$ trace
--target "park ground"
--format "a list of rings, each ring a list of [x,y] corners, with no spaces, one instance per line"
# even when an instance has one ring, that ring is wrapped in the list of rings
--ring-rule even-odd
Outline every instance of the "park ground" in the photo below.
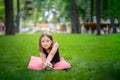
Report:
[[[63,56],[67,62],[68,61],[71,65],[71,69],[65,70],[45,70],[47,71],[31,70],[27,69],[27,66],[29,62],[31,56],[39,56],[38,47],[38,42],[40,34],[41,33],[36,33],[34,34],[17,34],[13,36],[10,36],[0,35],[0,80],[120,80],[119,73],[120,75],[120,33],[114,34],[105,35],[97,36],[93,34],[62,34],[58,33],[58,34],[53,33],[54,39],[59,43],[60,49],[60,54],[61,58]]]

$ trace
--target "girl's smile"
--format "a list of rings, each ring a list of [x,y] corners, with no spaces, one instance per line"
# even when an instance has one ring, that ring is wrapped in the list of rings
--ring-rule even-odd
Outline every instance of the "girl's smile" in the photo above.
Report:
[[[47,36],[45,36],[41,38],[41,44],[44,49],[49,49],[52,43],[52,39],[51,41]]]

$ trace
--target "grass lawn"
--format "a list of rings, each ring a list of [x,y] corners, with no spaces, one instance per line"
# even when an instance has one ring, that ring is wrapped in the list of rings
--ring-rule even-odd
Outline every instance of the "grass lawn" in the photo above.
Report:
[[[120,72],[120,33],[107,35],[103,35],[99,36],[88,34],[53,34],[55,40],[58,41],[58,42],[60,46],[60,56],[65,58],[65,60],[69,62],[72,66],[72,68],[68,70],[48,70],[44,71],[30,70],[27,69],[27,66],[31,56],[39,56],[39,53],[37,49],[38,45],[39,34],[38,33],[36,34],[17,34],[14,36],[10,36],[0,35],[0,80],[120,80],[120,76],[119,78]]]

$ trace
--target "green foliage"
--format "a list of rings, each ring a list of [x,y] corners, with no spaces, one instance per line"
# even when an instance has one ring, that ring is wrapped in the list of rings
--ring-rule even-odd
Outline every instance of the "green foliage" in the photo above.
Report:
[[[88,4],[87,6],[88,1],[91,1],[89,0],[76,0],[76,1],[78,8],[79,15],[82,17],[86,17],[85,16],[87,12]],[[89,12],[89,14],[90,14],[90,13]]]
[[[120,12],[119,9],[120,5],[119,0],[108,0],[106,1],[102,0],[102,12],[101,10],[102,14],[100,14],[104,17],[102,18],[108,18],[112,16],[113,17],[120,19],[120,14],[119,16]],[[104,6],[106,7],[103,7]]]
[[[53,34],[54,39],[59,43],[60,49],[60,56],[63,56],[67,62],[68,61],[72,66],[72,68],[68,70],[52,70],[44,71],[28,70],[27,67],[29,61],[31,56],[39,56],[39,53],[37,49],[38,45],[39,35],[41,34],[17,34],[14,36],[9,36],[1,35],[0,38],[0,77],[1,75],[0,79],[3,80],[119,80],[120,68],[120,49],[119,45],[120,41],[120,33],[116,33],[118,34],[103,35],[99,36],[87,34]]]
[[[0,0],[0,21],[4,22],[5,13],[4,0]]]
[[[114,7],[114,14],[116,18],[120,19],[120,9],[119,11],[120,5],[119,0],[114,0],[114,4],[115,2]]]
[[[26,16],[31,16],[33,13],[33,0],[26,0],[25,2],[25,6]]]

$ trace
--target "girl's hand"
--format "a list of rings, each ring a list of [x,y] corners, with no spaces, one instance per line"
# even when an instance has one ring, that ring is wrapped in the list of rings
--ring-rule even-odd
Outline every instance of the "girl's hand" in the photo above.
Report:
[[[48,69],[52,69],[53,67],[53,65],[49,62],[45,62],[44,64],[44,68]]]
[[[51,63],[47,65],[46,68],[47,69],[52,69],[53,67],[53,65]]]

